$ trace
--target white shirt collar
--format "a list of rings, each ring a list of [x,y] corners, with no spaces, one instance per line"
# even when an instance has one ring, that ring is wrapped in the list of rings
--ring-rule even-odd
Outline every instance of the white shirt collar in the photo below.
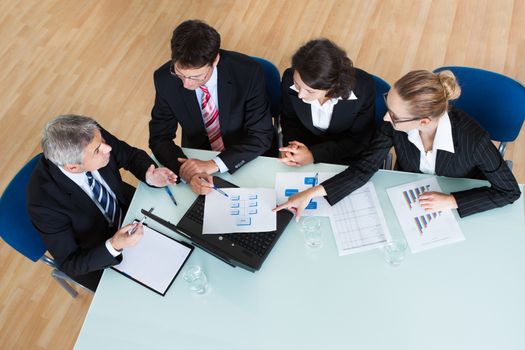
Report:
[[[439,119],[436,132],[433,143],[432,150],[434,152],[438,150],[443,150],[451,153],[455,153],[453,140],[450,120],[447,110]],[[419,132],[416,128],[407,132],[409,141],[413,143],[421,152],[425,152],[424,149]]]
[[[209,89],[213,89],[217,84],[218,77],[217,68],[215,65],[213,68],[212,74],[209,80],[204,85]]]
[[[61,166],[57,166],[63,174],[69,178],[83,190],[93,199],[93,193],[89,185],[87,177],[85,172],[77,173],[73,173],[66,170]],[[116,198],[114,193],[102,176],[100,174],[98,170],[91,171],[94,178],[98,180],[114,198]]]
[[[325,102],[322,106],[327,105],[325,104],[330,103],[331,105],[335,105],[340,100],[342,100],[341,96],[337,98],[332,98]],[[350,95],[349,96],[346,100],[357,100],[357,96],[355,95],[353,91],[350,91]],[[315,102],[321,106],[318,101],[318,100],[309,101],[305,101],[303,98],[302,101],[308,104],[315,104]],[[290,89],[296,92],[299,92],[295,86],[294,84],[290,86]]]
[[[73,181],[74,182],[81,187],[85,183],[87,183],[87,179],[86,174],[85,172],[77,173],[73,173],[66,170],[61,166],[57,166],[63,174]]]

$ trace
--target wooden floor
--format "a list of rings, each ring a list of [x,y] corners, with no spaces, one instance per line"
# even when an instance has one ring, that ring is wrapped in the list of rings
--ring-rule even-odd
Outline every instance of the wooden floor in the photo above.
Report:
[[[173,28],[183,19],[200,18],[214,26],[222,35],[222,47],[272,60],[282,72],[289,64],[291,55],[298,46],[309,39],[323,36],[334,40],[346,49],[356,66],[382,77],[391,83],[411,69],[430,69],[449,64],[475,66],[503,73],[520,81],[525,82],[525,1],[499,0],[436,0],[286,1],[209,1],[53,0],[1,0],[0,5],[0,136],[1,192],[21,166],[39,151],[40,131],[45,123],[58,114],[77,113],[95,117],[105,128],[132,144],[147,150],[149,116],[154,96],[152,72],[170,57],[169,41]],[[14,251],[2,241],[0,245],[0,349],[72,349],[92,297],[83,293],[74,301],[49,277],[49,269],[41,263],[34,264]],[[508,151],[508,158],[514,160],[514,172],[521,183],[525,183],[525,131]]]

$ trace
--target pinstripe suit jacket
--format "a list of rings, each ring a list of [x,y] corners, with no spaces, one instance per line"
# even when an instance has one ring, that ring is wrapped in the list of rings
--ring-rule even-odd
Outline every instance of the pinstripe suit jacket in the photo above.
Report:
[[[491,185],[452,193],[457,201],[459,217],[464,217],[479,212],[512,203],[522,195],[512,173],[491,141],[487,132],[475,121],[464,112],[451,107],[449,114],[451,124],[455,153],[451,153],[441,150],[437,150],[435,171],[436,175],[463,178],[474,178],[488,180]],[[359,159],[350,163],[347,169],[322,183],[327,193],[326,199],[332,205],[366,183],[379,168],[384,158],[392,146],[395,148],[398,170],[419,173],[420,151],[409,141],[406,133],[394,130],[390,123],[384,122],[382,126],[377,130],[370,147]]]

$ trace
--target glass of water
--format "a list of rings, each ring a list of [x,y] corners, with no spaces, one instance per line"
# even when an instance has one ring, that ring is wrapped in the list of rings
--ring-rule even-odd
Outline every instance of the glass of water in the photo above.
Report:
[[[403,238],[399,238],[391,241],[387,242],[383,248],[385,260],[390,266],[396,267],[400,265],[404,259],[407,249],[407,243]]]
[[[193,291],[198,294],[203,294],[206,292],[208,285],[207,278],[204,271],[201,267],[197,265],[193,265],[188,267],[184,272],[182,276],[187,283],[189,288]]]
[[[322,232],[320,228],[322,223],[318,217],[308,216],[304,216],[306,217],[301,218],[300,225],[303,235],[306,246],[313,249],[317,249],[322,247],[323,243],[323,239]]]

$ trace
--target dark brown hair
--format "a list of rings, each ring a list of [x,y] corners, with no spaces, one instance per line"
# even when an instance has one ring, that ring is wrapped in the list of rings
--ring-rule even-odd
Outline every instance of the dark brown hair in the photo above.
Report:
[[[206,65],[213,63],[219,52],[220,44],[220,35],[215,29],[204,22],[199,20],[187,20],[178,25],[173,32],[171,40],[172,62],[177,64],[183,68],[200,68]]]
[[[355,72],[352,61],[347,57],[346,52],[331,41],[327,39],[316,39],[308,42],[297,50],[292,59],[292,68],[297,71],[305,84],[314,89],[321,90],[327,90],[327,97],[332,98],[340,98],[347,99],[354,85],[355,77]]]

